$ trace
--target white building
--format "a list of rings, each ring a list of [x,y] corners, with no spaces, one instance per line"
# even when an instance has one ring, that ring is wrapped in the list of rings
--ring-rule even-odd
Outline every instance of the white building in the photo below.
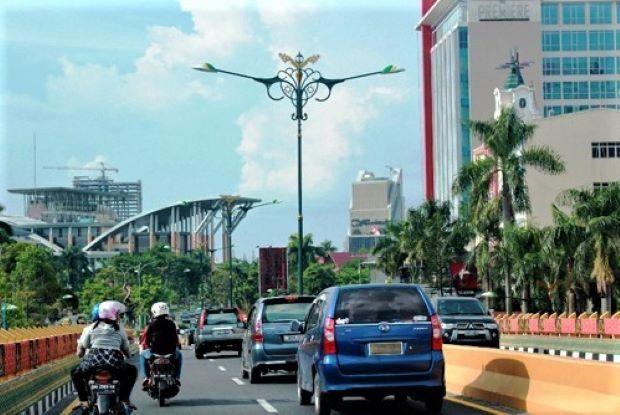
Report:
[[[347,235],[347,251],[355,253],[362,251],[371,252],[378,239],[384,235],[385,226],[389,222],[400,222],[404,216],[404,199],[402,195],[402,169],[395,169],[391,168],[389,177],[377,177],[371,172],[364,170],[359,171],[356,181],[352,185],[352,196],[349,209],[350,217],[349,229]]]

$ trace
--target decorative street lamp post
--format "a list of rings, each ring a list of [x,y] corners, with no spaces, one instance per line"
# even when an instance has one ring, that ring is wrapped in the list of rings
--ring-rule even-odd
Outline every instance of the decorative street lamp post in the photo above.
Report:
[[[319,71],[313,69],[308,66],[317,62],[320,56],[314,55],[306,58],[299,52],[294,59],[283,53],[278,54],[283,62],[291,65],[287,68],[278,71],[275,77],[267,78],[262,78],[216,68],[209,63],[205,63],[201,66],[194,67],[195,70],[211,73],[221,73],[249,79],[262,84],[266,87],[268,97],[276,102],[286,97],[290,100],[294,107],[294,111],[291,116],[292,120],[297,122],[298,162],[298,250],[297,273],[299,294],[303,294],[303,220],[302,197],[302,121],[307,120],[308,116],[303,110],[308,101],[316,95],[321,84],[327,89],[327,94],[321,98],[316,98],[317,102],[325,102],[331,95],[332,88],[336,85],[348,80],[366,77],[374,75],[385,75],[405,71],[391,64],[379,71],[361,74],[344,78],[334,79],[324,78]],[[273,96],[271,87],[275,85],[279,85],[281,94],[278,96]]]

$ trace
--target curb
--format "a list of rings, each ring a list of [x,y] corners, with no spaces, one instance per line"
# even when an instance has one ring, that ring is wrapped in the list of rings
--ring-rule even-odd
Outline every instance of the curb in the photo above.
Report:
[[[511,346],[501,345],[499,349],[505,350],[529,353],[546,355],[572,358],[586,360],[613,363],[620,363],[620,354],[612,354],[588,352],[564,350],[562,349],[548,349],[535,347]]]

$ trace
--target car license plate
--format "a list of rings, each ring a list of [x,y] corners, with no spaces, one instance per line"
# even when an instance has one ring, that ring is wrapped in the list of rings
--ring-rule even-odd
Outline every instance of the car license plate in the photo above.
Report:
[[[298,342],[301,340],[302,336],[303,335],[297,334],[293,335],[283,335],[283,341],[286,342]]]
[[[369,355],[398,355],[402,354],[402,342],[387,342],[385,343],[369,343]]]
[[[228,329],[224,329],[222,330],[215,330],[212,332],[216,335],[232,334],[232,330]]]

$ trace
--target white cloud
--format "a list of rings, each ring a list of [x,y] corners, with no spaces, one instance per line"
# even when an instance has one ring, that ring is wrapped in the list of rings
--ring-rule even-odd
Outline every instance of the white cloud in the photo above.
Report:
[[[190,68],[210,57],[223,57],[234,53],[237,47],[253,41],[247,13],[242,7],[246,2],[240,1],[232,4],[225,0],[180,0],[180,8],[192,15],[193,31],[185,32],[176,27],[156,26],[149,29],[150,42],[144,53],[134,63],[134,69],[127,73],[120,73],[116,67],[91,64],[80,65],[65,59],[60,59],[61,75],[49,76],[47,86],[48,98],[56,108],[72,109],[86,105],[113,110],[135,109],[140,110],[161,110],[192,97],[211,99],[218,98],[217,94],[193,78]]]
[[[303,126],[303,190],[311,196],[316,196],[330,189],[340,178],[343,163],[346,159],[359,153],[360,147],[356,140],[368,123],[380,115],[381,96],[389,103],[403,99],[403,93],[395,89],[384,87],[368,89],[361,93],[343,86],[335,89],[330,101],[323,103],[309,102],[308,119]],[[243,194],[267,193],[282,196],[294,195],[297,191],[297,149],[296,124],[281,110],[282,106],[273,104],[272,109],[266,106],[256,108],[241,115],[237,122],[242,132],[242,140],[236,151],[242,156],[243,165],[239,192]]]

